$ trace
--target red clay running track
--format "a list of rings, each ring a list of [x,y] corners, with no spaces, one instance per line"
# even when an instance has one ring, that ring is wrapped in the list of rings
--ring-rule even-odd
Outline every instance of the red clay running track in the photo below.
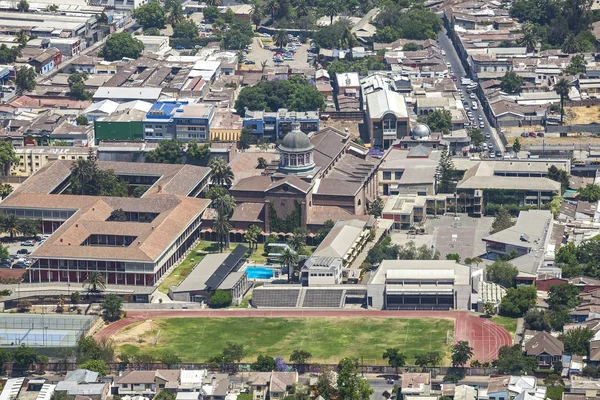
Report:
[[[504,345],[512,345],[513,341],[511,335],[503,328],[487,319],[472,315],[467,312],[453,311],[388,311],[366,310],[260,310],[250,309],[246,310],[233,309],[229,310],[134,310],[127,311],[128,317],[107,326],[96,334],[96,338],[109,338],[125,327],[137,321],[156,318],[198,318],[249,317],[353,317],[364,318],[368,317],[385,318],[455,318],[455,326],[454,337],[455,341],[466,340],[475,349],[473,358],[481,362],[492,361],[496,359],[499,348]]]

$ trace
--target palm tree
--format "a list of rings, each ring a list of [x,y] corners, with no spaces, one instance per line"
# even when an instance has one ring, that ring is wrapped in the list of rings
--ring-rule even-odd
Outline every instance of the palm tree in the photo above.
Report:
[[[218,215],[213,224],[213,230],[217,235],[219,239],[219,251],[222,252],[224,243],[227,248],[228,247],[229,239],[229,233],[231,229],[231,225],[229,224],[228,219]]]
[[[300,228],[294,230],[293,235],[293,236],[288,239],[288,245],[297,252],[301,252],[306,245],[307,230]]]
[[[568,82],[565,78],[561,78],[555,83],[554,88],[555,93],[559,95],[560,97],[560,107],[561,121],[561,125],[563,124],[564,112],[564,99],[568,96],[570,87]]]
[[[300,17],[306,16],[310,14],[311,8],[308,0],[296,0],[295,4],[295,8],[297,16]]]
[[[270,0],[266,3],[265,8],[265,9],[271,16],[271,23],[274,23],[275,15],[279,8],[279,4],[277,0]]]
[[[106,287],[106,282],[104,276],[98,272],[94,270],[88,277],[84,282],[84,286],[88,286],[88,293],[96,293],[105,289]]]
[[[215,158],[211,161],[209,166],[211,169],[211,177],[212,183],[226,187],[231,187],[234,177],[234,175],[229,165],[225,161],[225,160],[219,157],[220,158]]]
[[[85,186],[92,180],[95,173],[95,164],[91,160],[79,159],[72,163],[71,170],[71,176],[80,186],[81,191],[81,195],[85,195]]]
[[[258,27],[261,23],[265,16],[264,10],[261,3],[257,2],[252,5],[252,8],[250,14],[252,22],[254,23],[256,28],[254,29],[258,29]]]
[[[182,6],[180,1],[176,0],[176,1],[171,2],[170,12],[168,16],[167,17],[167,22],[172,26],[183,21],[184,19],[184,15]]]
[[[226,195],[219,196],[214,199],[211,204],[211,207],[216,210],[220,217],[229,218],[233,211],[236,205],[234,198],[228,194],[224,194]]]
[[[9,233],[11,239],[13,239],[17,234],[21,233],[20,228],[19,218],[18,218],[13,214],[9,214],[4,218],[2,220],[2,231]]]
[[[209,6],[220,6],[222,4],[221,0],[205,0],[206,5]]]
[[[296,264],[298,260],[298,256],[294,251],[287,247],[284,249],[279,257],[279,261],[281,265],[287,266],[288,270],[288,282],[291,281],[291,277],[294,271],[292,266]]]
[[[353,58],[353,53],[352,49],[355,45],[356,44],[356,40],[349,26],[347,26],[344,31],[344,33],[341,39],[341,48],[349,49],[349,59],[352,60]]]
[[[340,3],[336,0],[330,0],[325,6],[325,15],[329,16],[330,18],[330,24],[333,24],[333,18],[340,13],[341,9],[341,7]]]
[[[288,44],[289,40],[288,34],[286,30],[279,30],[275,35],[273,39],[275,43],[279,48],[283,48],[284,47]]]
[[[518,40],[517,43],[526,47],[526,51],[529,53],[534,51],[536,47],[538,42],[537,40],[537,36],[534,31],[533,25],[530,23],[526,23],[523,29],[523,37]]]
[[[574,34],[570,33],[566,38],[562,46],[562,51],[569,54],[576,53],[581,51],[581,45],[577,39],[576,38]]]

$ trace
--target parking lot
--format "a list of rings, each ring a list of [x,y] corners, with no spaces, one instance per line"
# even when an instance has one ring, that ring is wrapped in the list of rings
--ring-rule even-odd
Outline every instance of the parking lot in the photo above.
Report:
[[[3,242],[2,245],[6,247],[11,258],[10,260],[2,260],[0,263],[0,268],[24,268],[30,261],[30,255],[33,251],[39,247],[40,242],[34,240],[28,242],[34,245],[26,246],[22,244],[26,242],[26,238],[22,240],[17,240],[9,242]],[[27,250],[27,254],[23,253],[24,250]]]
[[[267,61],[267,66],[271,67],[275,66],[273,59],[274,51],[262,48],[260,44],[260,38],[255,37],[253,41],[252,48],[248,53],[247,60],[252,61],[256,64],[249,66],[260,70],[262,61]],[[309,68],[310,66],[307,61],[309,44],[305,43],[296,49],[294,60],[287,60],[282,63],[277,64],[281,66],[287,66],[295,68]]]

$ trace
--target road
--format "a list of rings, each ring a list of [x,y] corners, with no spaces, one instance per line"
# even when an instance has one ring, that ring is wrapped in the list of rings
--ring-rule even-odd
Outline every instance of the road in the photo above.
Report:
[[[460,83],[462,77],[467,77],[466,73],[451,40],[448,36],[444,27],[438,35],[438,39],[440,46],[440,48],[446,52],[445,60],[451,64],[452,72],[457,78],[456,85],[458,89],[463,91],[466,96],[466,101],[470,103],[473,101],[466,92],[466,87],[463,87]],[[496,149],[500,149],[504,155],[505,149],[503,144],[495,129],[492,129],[486,116],[482,109],[480,99],[476,99],[479,109],[473,112],[476,123],[478,123],[479,117],[481,115],[485,124],[485,128],[483,128],[483,135],[489,134],[491,138],[486,140],[488,146],[491,141]]]

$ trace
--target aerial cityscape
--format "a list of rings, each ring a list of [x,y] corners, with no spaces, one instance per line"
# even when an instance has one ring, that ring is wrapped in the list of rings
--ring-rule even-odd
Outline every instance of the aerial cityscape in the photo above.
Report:
[[[0,0],[0,400],[600,400],[600,0],[60,0]]]

